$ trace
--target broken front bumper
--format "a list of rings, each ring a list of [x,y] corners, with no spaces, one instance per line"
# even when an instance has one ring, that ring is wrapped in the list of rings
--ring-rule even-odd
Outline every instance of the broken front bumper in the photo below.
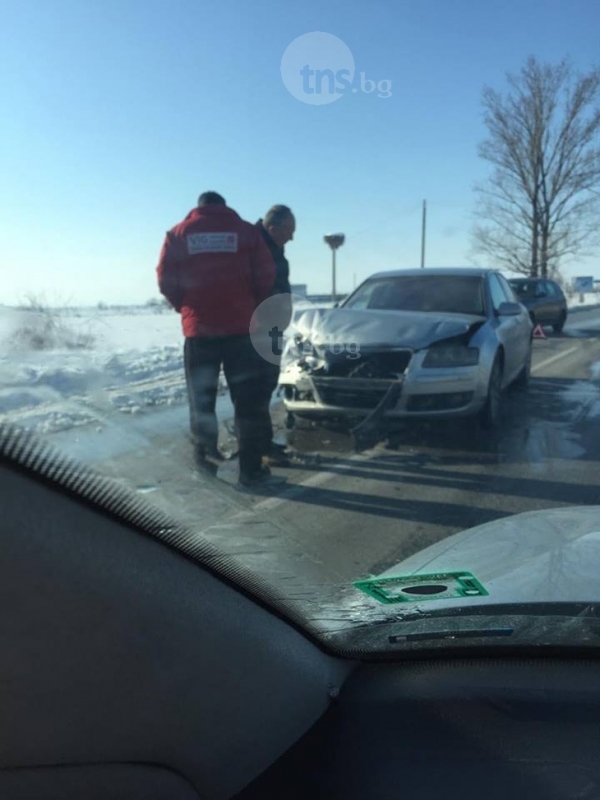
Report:
[[[365,378],[344,378],[309,375],[303,372],[282,374],[280,381],[286,410],[296,414],[316,419],[323,418],[363,417],[368,415],[379,405],[393,385],[400,386],[399,396],[394,406],[385,411],[385,417],[392,419],[417,418],[440,418],[472,415],[480,411],[486,400],[487,388],[481,378],[481,370],[477,366],[452,369],[421,369],[415,374],[406,374],[396,380]]]

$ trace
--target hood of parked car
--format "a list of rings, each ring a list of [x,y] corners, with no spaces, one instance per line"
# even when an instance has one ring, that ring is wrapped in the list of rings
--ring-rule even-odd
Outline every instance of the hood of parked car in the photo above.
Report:
[[[522,603],[599,602],[600,595],[600,506],[552,509],[515,515],[461,532],[419,552],[386,571],[382,576],[432,574],[465,570],[472,574],[488,593],[482,597],[443,599],[426,602],[441,607],[463,605],[489,605]]]
[[[464,531],[418,552],[378,575],[363,576],[330,608],[320,607],[320,623],[331,640],[340,643],[350,652],[386,652],[403,649],[509,646],[600,646],[600,506],[551,509],[515,515]]]

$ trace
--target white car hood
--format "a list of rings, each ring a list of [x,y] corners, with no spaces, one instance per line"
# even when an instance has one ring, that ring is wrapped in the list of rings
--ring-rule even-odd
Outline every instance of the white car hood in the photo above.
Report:
[[[430,610],[457,607],[505,604],[575,602],[600,603],[600,506],[563,508],[519,514],[473,528],[452,536],[410,557],[385,572],[383,576],[438,573],[464,570],[473,574],[490,594],[484,597],[429,600],[420,604]]]

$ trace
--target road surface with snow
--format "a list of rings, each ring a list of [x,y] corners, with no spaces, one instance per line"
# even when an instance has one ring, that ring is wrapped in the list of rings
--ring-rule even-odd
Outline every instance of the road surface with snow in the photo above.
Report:
[[[533,377],[529,390],[508,392],[505,423],[499,435],[481,434],[472,424],[412,424],[391,441],[357,457],[346,434],[316,427],[293,431],[291,442],[299,454],[289,468],[279,470],[289,484],[277,497],[263,498],[239,493],[234,487],[236,462],[225,463],[218,481],[195,471],[187,438],[187,418],[178,321],[174,315],[140,313],[124,320],[100,314],[94,321],[97,343],[93,352],[33,353],[6,347],[0,359],[0,410],[5,417],[43,433],[62,451],[93,466],[142,495],[280,586],[289,596],[306,594],[311,584],[326,582],[343,590],[352,580],[382,571],[415,552],[462,529],[509,514],[558,506],[600,503],[600,309],[574,312],[563,335],[535,341]],[[223,393],[218,410],[223,421],[232,415],[229,401]],[[279,437],[284,437],[283,415],[275,409]]]

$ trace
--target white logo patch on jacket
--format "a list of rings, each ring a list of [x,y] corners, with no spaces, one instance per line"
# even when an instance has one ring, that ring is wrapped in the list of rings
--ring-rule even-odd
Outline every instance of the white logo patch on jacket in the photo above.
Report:
[[[200,233],[187,235],[187,246],[189,255],[194,255],[202,253],[216,253],[221,252],[234,253],[238,251],[238,235],[234,232],[213,232],[211,233]]]

